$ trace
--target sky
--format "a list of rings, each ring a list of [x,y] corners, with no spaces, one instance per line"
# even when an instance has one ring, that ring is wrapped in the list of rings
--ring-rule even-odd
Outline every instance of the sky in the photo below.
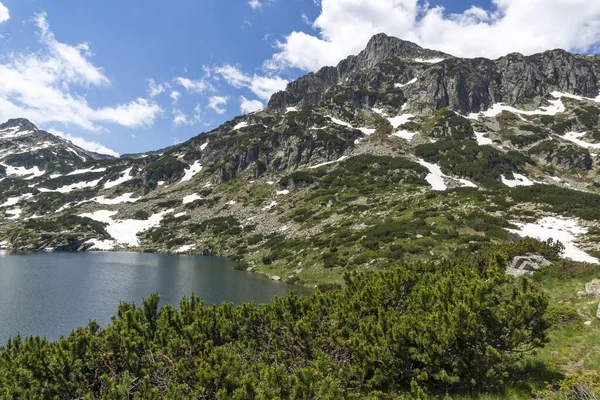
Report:
[[[39,127],[68,139],[85,149],[113,155],[154,150],[177,144],[233,118],[265,107],[271,95],[299,76],[327,65],[334,65],[347,56],[361,51],[372,35],[382,32],[458,56],[496,58],[511,52],[530,54],[556,48],[595,54],[600,51],[600,1],[582,0],[359,0],[175,0],[168,2],[153,0],[0,0],[0,120],[23,117],[29,119]]]

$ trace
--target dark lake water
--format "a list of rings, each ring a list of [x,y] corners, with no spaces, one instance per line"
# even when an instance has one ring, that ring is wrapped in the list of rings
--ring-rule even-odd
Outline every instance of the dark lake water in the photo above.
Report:
[[[105,328],[121,301],[134,302],[138,305],[152,293],[160,293],[162,303],[178,304],[180,299],[194,293],[203,298],[206,304],[218,304],[225,301],[237,304],[249,301],[264,303],[289,292],[292,287],[255,274],[234,270],[234,262],[221,258],[133,253],[56,253],[14,255],[0,254],[0,346],[5,345],[8,339],[19,333],[23,336],[38,335],[54,340],[67,335],[76,327],[85,325],[91,320],[95,320]]]

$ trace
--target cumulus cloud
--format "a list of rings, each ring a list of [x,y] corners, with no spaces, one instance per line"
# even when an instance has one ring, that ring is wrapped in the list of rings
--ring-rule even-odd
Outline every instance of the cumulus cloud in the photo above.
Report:
[[[249,0],[249,2],[248,3],[251,8],[256,11],[261,9],[263,5],[259,0]]]
[[[3,2],[0,2],[0,24],[5,22],[9,20],[10,18],[10,16],[8,8],[1,3]]]
[[[278,76],[260,76],[256,74],[250,75],[243,72],[237,67],[227,64],[215,69],[214,72],[222,76],[228,84],[236,88],[248,88],[258,97],[265,102],[270,98],[272,94],[286,88],[288,81]]]
[[[213,96],[209,98],[209,103],[207,107],[213,110],[218,114],[223,114],[227,111],[225,109],[221,108],[221,105],[226,105],[228,101],[228,97],[224,96]]]
[[[130,127],[151,126],[162,110],[156,103],[140,98],[120,105],[98,108],[91,107],[83,96],[73,90],[77,87],[87,89],[91,87],[110,87],[110,82],[102,70],[91,63],[89,59],[92,55],[89,45],[84,43],[75,46],[59,42],[50,30],[46,13],[35,15],[35,22],[40,34],[41,51],[33,53],[11,54],[0,64],[0,120],[15,117],[25,117],[39,124],[54,122],[75,125],[85,129],[97,131],[104,128],[98,124],[108,122]]]
[[[316,34],[294,31],[276,45],[278,51],[264,65],[271,69],[298,68],[309,71],[328,65],[334,65],[350,54],[356,54],[362,50],[371,36],[381,32],[415,42],[425,47],[444,51],[458,56],[469,57],[482,56],[494,58],[513,52],[529,54],[555,48],[562,48],[585,52],[600,42],[600,2],[584,0],[493,0],[491,9],[487,10],[474,6],[461,13],[449,14],[440,6],[432,7],[424,0],[321,0],[321,12],[313,24]]]
[[[50,128],[48,131],[53,134],[72,143],[73,144],[83,149],[97,153],[110,155],[115,157],[119,157],[119,154],[111,149],[97,142],[87,140],[81,137],[76,137],[58,130]]]
[[[264,108],[264,105],[261,101],[257,100],[249,100],[243,96],[240,96],[240,110],[242,114],[246,114],[254,112],[260,110]]]
[[[186,78],[180,77],[175,78],[175,82],[179,85],[185,88],[188,92],[195,93],[203,93],[206,91],[210,91],[214,89],[211,83],[204,79],[197,80],[193,80]]]
[[[174,104],[176,104],[181,96],[181,93],[178,91],[172,91],[170,94],[170,98],[171,98]]]
[[[184,113],[179,109],[175,108],[172,112],[173,116],[173,125],[177,127],[181,125],[195,125],[201,121],[201,108],[199,104],[197,104],[194,109],[194,115],[190,118]]]
[[[150,79],[149,82],[149,93],[150,97],[155,97],[161,94],[166,91],[166,89],[165,85],[161,84],[157,84],[154,80],[155,79]]]

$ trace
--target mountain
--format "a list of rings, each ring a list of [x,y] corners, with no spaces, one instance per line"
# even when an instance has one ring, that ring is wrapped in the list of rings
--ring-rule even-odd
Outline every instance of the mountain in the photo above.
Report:
[[[503,242],[524,235],[558,239],[565,244],[565,257],[596,263],[600,254],[598,151],[600,147],[600,56],[576,55],[559,49],[529,56],[510,54],[497,60],[459,58],[378,33],[361,53],[302,77],[271,98],[266,109],[237,118],[181,144],[159,152],[104,160],[40,130],[26,120],[12,120],[0,127],[0,245],[9,249],[40,251],[128,250],[221,255],[246,261],[248,268],[276,279],[308,285],[337,283],[345,271],[382,270],[402,259],[411,260],[435,259],[476,250],[488,242]]]

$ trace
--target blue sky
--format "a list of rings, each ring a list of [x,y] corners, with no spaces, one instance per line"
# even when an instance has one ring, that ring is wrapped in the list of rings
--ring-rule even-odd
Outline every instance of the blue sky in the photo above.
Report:
[[[372,34],[383,32],[457,55],[497,57],[511,51],[530,53],[558,47],[585,52],[596,52],[600,36],[600,3],[586,0],[560,0],[432,1],[429,5],[417,0],[178,0],[167,3],[151,0],[60,0],[0,0],[0,119],[27,117],[42,128],[62,135],[87,148],[122,153],[145,151],[168,146],[209,130],[241,113],[253,111],[265,105],[273,91],[284,89],[286,82],[325,65],[335,64],[347,55],[359,52]]]

